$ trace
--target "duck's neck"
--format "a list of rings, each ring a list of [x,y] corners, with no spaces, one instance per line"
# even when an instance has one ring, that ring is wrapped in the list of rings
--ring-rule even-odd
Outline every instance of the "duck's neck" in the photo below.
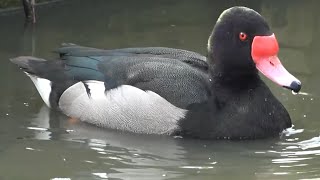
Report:
[[[231,69],[231,68],[228,69],[218,64],[214,64],[209,67],[210,71],[209,71],[211,75],[214,88],[217,87],[221,88],[221,86],[230,89],[237,90],[237,91],[241,90],[245,90],[254,88],[260,84],[261,80],[255,67],[249,67],[241,69],[242,68],[235,68]]]

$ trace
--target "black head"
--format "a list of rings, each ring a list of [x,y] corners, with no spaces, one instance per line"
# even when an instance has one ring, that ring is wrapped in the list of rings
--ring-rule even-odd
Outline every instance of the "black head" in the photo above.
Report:
[[[247,77],[257,77],[257,70],[258,70],[274,82],[280,85],[296,91],[300,90],[301,86],[300,81],[295,78],[285,70],[277,56],[277,54],[279,49],[277,41],[268,24],[264,18],[260,14],[253,10],[245,7],[233,7],[226,10],[220,15],[208,40],[208,62],[210,66],[214,65],[214,71],[234,77],[240,77],[244,75]],[[291,87],[292,82],[296,82],[299,86]]]
[[[245,7],[233,7],[226,10],[221,14],[216,23],[213,30],[208,42],[208,47],[209,57],[214,63],[223,66],[220,68],[227,68],[228,70],[231,68],[241,69],[254,68],[254,63],[251,56],[251,46],[253,39],[255,35],[271,35],[270,29],[267,23],[261,15],[253,10]]]

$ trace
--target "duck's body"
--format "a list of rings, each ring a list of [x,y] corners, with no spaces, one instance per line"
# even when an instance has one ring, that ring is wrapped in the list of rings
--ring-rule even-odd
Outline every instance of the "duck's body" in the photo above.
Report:
[[[29,74],[46,104],[51,107],[60,110],[68,116],[103,127],[140,133],[155,134],[165,134],[207,138],[249,139],[276,136],[284,129],[291,126],[290,116],[282,105],[274,96],[258,75],[257,68],[277,83],[297,91],[300,89],[300,82],[288,75],[288,81],[273,79],[265,65],[256,59],[269,57],[268,53],[251,50],[251,44],[255,35],[264,35],[271,38],[269,28],[260,15],[252,10],[241,7],[236,7],[225,11],[219,19],[209,40],[208,56],[206,57],[194,52],[177,49],[157,47],[103,50],[72,45],[67,45],[57,50],[61,58],[55,62],[32,57],[19,57],[11,60]],[[246,18],[244,28],[234,26],[230,17],[240,13],[245,17],[251,15],[250,22]],[[246,31],[252,38],[242,42],[229,35],[235,33]],[[221,47],[212,44],[214,42],[221,42]],[[271,47],[271,58],[276,57]],[[251,54],[258,57],[252,60]],[[258,29],[251,26],[259,24]]]

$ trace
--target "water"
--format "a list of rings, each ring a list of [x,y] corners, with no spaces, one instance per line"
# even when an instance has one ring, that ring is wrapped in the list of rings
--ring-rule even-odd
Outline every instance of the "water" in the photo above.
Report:
[[[0,78],[1,86],[0,121],[0,179],[51,179],[58,178],[81,179],[244,179],[311,179],[320,177],[320,142],[319,131],[320,125],[318,110],[320,97],[319,72],[320,24],[319,1],[265,1],[253,0],[242,3],[236,1],[190,0],[179,1],[163,0],[154,1],[142,0],[138,1],[124,0],[97,0],[93,1],[77,0],[70,0],[37,8],[39,17],[36,27],[24,27],[23,15],[21,11],[0,15]],[[208,141],[155,136],[135,135],[127,133],[106,130],[79,123],[75,123],[60,113],[51,111],[42,105],[43,103],[30,80],[7,60],[11,57],[22,55],[33,55],[48,58],[56,57],[51,51],[63,42],[71,42],[83,45],[104,48],[112,48],[146,46],[164,46],[187,49],[205,54],[207,38],[219,14],[228,7],[239,4],[248,6],[262,13],[272,26],[281,46],[280,58],[289,71],[303,82],[303,93],[296,95],[267,81],[275,95],[280,99],[291,115],[295,127],[280,138],[265,140],[236,142],[224,141]]]

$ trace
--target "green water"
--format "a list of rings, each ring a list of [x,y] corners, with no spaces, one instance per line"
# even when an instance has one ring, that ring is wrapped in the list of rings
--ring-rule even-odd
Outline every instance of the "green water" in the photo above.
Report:
[[[70,0],[38,7],[38,20],[36,26],[25,27],[23,12],[8,13],[0,15],[0,79],[1,85],[0,122],[0,180],[22,179],[26,180],[63,178],[76,179],[191,179],[305,179],[320,178],[320,141],[319,132],[320,124],[318,111],[320,102],[319,66],[320,42],[320,13],[318,9],[320,2],[315,0],[297,1],[288,0],[278,1],[257,0],[243,1],[189,0],[160,0],[156,1],[144,0],[96,0],[92,1],[78,0]],[[187,49],[205,54],[208,36],[219,14],[225,9],[234,5],[244,5],[259,11],[271,25],[280,43],[281,51],[279,56],[286,68],[303,82],[303,94],[294,95],[289,91],[281,88],[266,80],[274,93],[278,97],[288,110],[295,126],[289,133],[278,139],[240,142],[192,140],[167,137],[138,135],[101,129],[83,124],[73,124],[63,115],[46,108],[31,81],[7,60],[11,57],[22,55],[33,55],[51,59],[56,56],[51,51],[63,42],[69,42],[102,48],[112,48],[146,46],[164,46]]]

